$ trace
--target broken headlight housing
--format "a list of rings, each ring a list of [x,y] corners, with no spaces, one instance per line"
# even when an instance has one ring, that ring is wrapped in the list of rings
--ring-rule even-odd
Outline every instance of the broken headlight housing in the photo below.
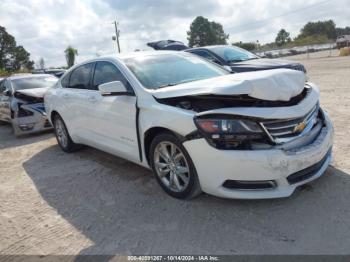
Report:
[[[205,137],[209,144],[219,149],[251,149],[251,141],[262,141],[265,137],[264,132],[256,122],[247,119],[243,119],[237,118],[238,119],[222,118],[196,118],[195,123],[197,127],[204,137]]]
[[[23,108],[22,108],[20,105],[17,113],[17,117],[26,117],[34,115],[34,113],[28,110]]]

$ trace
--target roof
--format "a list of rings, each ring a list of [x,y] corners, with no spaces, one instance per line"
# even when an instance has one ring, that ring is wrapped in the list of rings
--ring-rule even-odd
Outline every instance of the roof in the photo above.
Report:
[[[127,53],[119,54],[118,53],[117,58],[123,59],[127,59],[130,58],[146,56],[153,55],[172,54],[177,54],[180,52],[176,51],[159,50],[157,51],[142,51]]]
[[[113,54],[101,56],[99,57],[86,60],[84,62],[76,64],[77,65],[81,65],[79,64],[85,63],[106,59],[118,59],[123,60],[125,59],[138,57],[149,56],[151,55],[154,56],[166,54],[181,54],[182,52],[177,51],[159,50],[157,51],[145,51],[129,52],[118,54]]]
[[[187,53],[177,51],[167,50],[159,50],[157,51],[141,51],[133,52],[118,54],[113,54],[101,56],[89,59],[86,60],[76,64],[72,67],[67,70],[67,71],[71,71],[75,68],[81,65],[99,61],[108,60],[122,60],[126,59],[133,58],[148,56],[158,56],[166,54],[183,55],[190,55]]]
[[[174,40],[159,40],[161,41],[156,41],[147,43],[147,46],[149,46],[156,50],[170,50],[179,51],[183,50],[188,49],[188,45],[187,47],[183,42]]]
[[[185,50],[186,51],[190,50],[203,49],[212,49],[220,47],[231,47],[227,45],[213,45],[211,46],[204,46],[196,47]]]

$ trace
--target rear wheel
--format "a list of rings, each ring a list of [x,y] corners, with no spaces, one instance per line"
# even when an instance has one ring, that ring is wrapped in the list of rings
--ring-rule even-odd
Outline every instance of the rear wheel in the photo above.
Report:
[[[156,136],[151,145],[150,154],[150,160],[151,166],[158,182],[165,192],[174,197],[182,199],[195,197],[201,193],[200,187],[196,171],[192,161],[186,150],[175,136],[166,133]]]
[[[57,141],[62,150],[69,153],[69,152],[73,152],[81,148],[81,145],[75,144],[72,140],[69,134],[65,124],[63,120],[59,115],[55,115],[53,120],[54,128],[55,133]]]

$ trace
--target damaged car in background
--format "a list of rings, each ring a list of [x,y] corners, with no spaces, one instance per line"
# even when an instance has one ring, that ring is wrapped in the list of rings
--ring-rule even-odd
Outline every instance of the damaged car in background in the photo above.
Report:
[[[263,58],[249,51],[233,45],[223,45],[203,46],[191,48],[187,47],[183,42],[172,40],[162,40],[148,43],[146,44],[156,50],[162,50],[185,51],[199,56],[223,67],[233,73],[237,73],[254,71],[267,70],[282,68],[286,68],[301,71],[306,73],[306,68],[300,63],[283,59],[275,59]]]
[[[333,139],[333,128],[329,118],[319,105],[319,91],[315,85],[307,81],[304,72],[287,69],[280,69],[232,74],[217,65],[185,52],[163,51],[152,51],[96,58],[74,66],[60,79],[57,85],[45,94],[45,105],[48,117],[54,126],[57,142],[64,151],[71,152],[79,149],[82,143],[124,158],[153,170],[156,179],[165,192],[176,198],[191,198],[203,192],[221,197],[246,199],[287,197],[291,195],[297,187],[321,176],[330,163]]]
[[[215,46],[210,46],[198,47],[185,50],[185,52],[189,52],[209,60],[220,65],[229,70],[233,73],[237,73],[255,71],[276,69],[280,68],[284,68],[296,70],[306,73],[306,68],[300,63],[283,59],[276,59],[262,58],[248,51],[243,49],[236,46],[220,45]]]
[[[53,129],[46,116],[43,98],[46,91],[55,84],[57,83],[57,78],[53,76],[45,74],[38,75],[25,74],[21,75],[9,76],[0,82],[0,121],[11,123],[16,136],[37,132],[49,129]]]

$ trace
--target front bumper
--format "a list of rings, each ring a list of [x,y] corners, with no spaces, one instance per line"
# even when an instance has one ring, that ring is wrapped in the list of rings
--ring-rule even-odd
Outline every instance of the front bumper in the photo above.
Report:
[[[190,155],[193,161],[197,171],[200,184],[203,191],[209,194],[226,198],[255,199],[287,197],[291,195],[298,186],[309,182],[321,176],[327,168],[331,160],[331,152],[333,141],[333,127],[327,115],[325,115],[325,125],[315,139],[311,142],[299,147],[290,149],[248,150],[243,151],[237,150],[219,150],[211,146],[203,139],[187,141],[183,144]],[[275,187],[268,189],[230,189],[223,186],[226,180],[249,181],[274,181]],[[298,172],[316,166],[316,170],[313,169],[313,173],[303,177],[303,179],[293,183],[288,182],[288,177]]]
[[[39,113],[37,113],[32,116],[16,118],[12,119],[12,123],[15,135],[18,136],[26,134],[30,134],[52,129],[53,128],[51,124],[48,120],[46,116]]]

